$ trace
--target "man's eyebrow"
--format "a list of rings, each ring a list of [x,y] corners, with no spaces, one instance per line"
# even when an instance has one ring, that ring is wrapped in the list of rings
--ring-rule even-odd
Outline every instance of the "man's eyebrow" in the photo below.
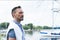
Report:
[[[18,12],[21,13],[25,13],[23,12]]]

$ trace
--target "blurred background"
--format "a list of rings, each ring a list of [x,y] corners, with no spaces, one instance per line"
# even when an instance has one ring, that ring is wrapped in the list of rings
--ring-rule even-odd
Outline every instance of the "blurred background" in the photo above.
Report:
[[[22,24],[25,32],[25,33],[26,34],[25,37],[26,37],[26,40],[60,40],[60,0],[10,0],[9,2],[8,0],[2,0],[0,1],[0,40],[5,40],[6,39],[6,32],[9,25],[9,22],[12,20],[11,11],[13,7],[18,6],[20,5],[22,8],[24,12],[24,20],[21,23]],[[44,37],[44,35],[46,36]],[[43,35],[43,38],[42,35]],[[54,36],[51,36],[54,35]],[[42,38],[41,37],[42,37]],[[46,37],[46,38],[45,38]]]

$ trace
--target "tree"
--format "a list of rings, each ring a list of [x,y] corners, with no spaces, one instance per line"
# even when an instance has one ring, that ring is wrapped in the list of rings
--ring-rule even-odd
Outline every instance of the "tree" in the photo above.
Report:
[[[28,30],[30,28],[28,26],[24,25],[23,24],[23,29]]]
[[[38,30],[42,29],[42,26],[37,26],[37,29],[40,29]]]
[[[52,29],[52,27],[44,26],[43,25],[43,29]]]
[[[8,22],[4,22],[0,24],[0,29],[4,29],[8,28],[9,23]]]
[[[34,24],[30,23],[26,25],[32,30],[33,29],[33,25]]]
[[[23,25],[23,28],[26,30],[31,29],[32,31],[33,27],[33,25],[34,24],[31,23]]]

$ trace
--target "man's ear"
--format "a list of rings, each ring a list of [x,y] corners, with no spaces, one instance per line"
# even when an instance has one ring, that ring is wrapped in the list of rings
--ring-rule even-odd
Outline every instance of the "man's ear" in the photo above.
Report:
[[[13,12],[12,14],[13,18],[15,14]]]

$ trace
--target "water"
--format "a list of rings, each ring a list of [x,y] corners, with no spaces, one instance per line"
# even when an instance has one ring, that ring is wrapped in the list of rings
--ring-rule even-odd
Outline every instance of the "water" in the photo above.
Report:
[[[31,35],[28,34],[30,33],[26,34],[26,40],[60,40],[60,35],[53,35],[49,34],[48,36],[44,37],[39,33],[42,31],[37,32],[39,31],[33,31]],[[49,33],[60,33],[60,28],[59,30],[55,29],[51,30],[41,30]],[[46,32],[45,34],[47,34]],[[50,36],[50,37],[49,38],[49,36]]]
[[[29,32],[25,32],[25,36],[26,40],[60,40],[60,38],[55,38],[51,37],[53,38],[45,37],[47,38],[42,37],[39,31],[27,31]],[[3,35],[2,33],[0,36],[0,40],[6,40],[5,34]],[[56,31],[55,29],[56,32],[60,30],[58,30]],[[48,31],[50,31],[49,29]],[[51,29],[51,31],[52,31],[52,30]]]
[[[26,36],[26,40],[39,40],[40,39],[39,32],[34,32],[31,34],[26,34],[25,38]]]

